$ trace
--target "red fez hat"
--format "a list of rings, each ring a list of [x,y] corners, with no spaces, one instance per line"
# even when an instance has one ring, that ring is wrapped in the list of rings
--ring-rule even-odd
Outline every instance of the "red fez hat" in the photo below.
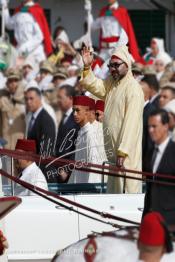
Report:
[[[151,212],[147,214],[146,214],[143,219],[140,228],[139,239],[138,241],[145,245],[152,246],[164,246],[166,243],[166,239],[165,230],[163,224],[165,223],[163,217],[157,212]]]
[[[93,106],[95,109],[95,101],[87,96],[75,96],[73,100],[73,105],[87,106],[91,109]],[[93,104],[94,102],[94,106]]]
[[[95,109],[98,110],[102,111],[103,112],[104,112],[104,108],[105,104],[104,101],[100,100],[97,100],[96,103]]]
[[[90,107],[89,105],[90,109],[95,111],[95,106],[96,104],[94,99],[90,98],[89,97],[90,101],[89,99],[90,103]]]
[[[19,139],[18,138],[16,145],[15,150],[20,150],[27,151],[31,152],[36,153],[36,144],[35,140]]]
[[[61,63],[67,62],[72,63],[73,59],[74,58],[70,55],[66,55],[61,61]]]

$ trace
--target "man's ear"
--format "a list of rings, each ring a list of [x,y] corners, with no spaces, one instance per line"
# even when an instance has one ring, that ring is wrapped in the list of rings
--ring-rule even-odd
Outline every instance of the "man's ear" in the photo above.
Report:
[[[166,130],[169,131],[169,124],[168,122],[165,126]]]

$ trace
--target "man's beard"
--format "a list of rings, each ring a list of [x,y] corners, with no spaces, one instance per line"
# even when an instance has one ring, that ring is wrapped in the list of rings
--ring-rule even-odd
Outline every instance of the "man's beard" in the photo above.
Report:
[[[123,75],[115,74],[117,75],[112,75],[112,77],[114,80],[118,82],[119,81],[125,76]]]
[[[115,75],[111,75],[114,80],[118,82],[119,81],[124,78],[127,74],[128,73],[124,74],[120,74],[122,75],[117,74]]]
[[[115,75],[113,76],[112,74],[112,78],[116,81],[118,82],[120,80],[120,76],[119,75]]]

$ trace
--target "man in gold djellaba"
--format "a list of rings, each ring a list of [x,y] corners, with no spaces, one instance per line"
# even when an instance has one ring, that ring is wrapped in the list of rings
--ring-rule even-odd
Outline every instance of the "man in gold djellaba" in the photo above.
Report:
[[[82,50],[82,56],[84,64],[84,68],[80,82],[87,90],[105,102],[104,121],[104,137],[106,154],[110,162],[115,163],[119,167],[123,166],[128,169],[141,171],[142,161],[142,130],[144,99],[142,90],[138,82],[133,77],[131,69],[131,57],[128,51],[128,46],[120,46],[115,50],[110,59],[108,67],[109,67],[109,75],[106,80],[97,79],[91,69],[91,65],[93,60],[93,56],[90,48],[86,47]],[[124,192],[129,193],[140,193],[142,186],[141,182],[137,180],[109,177],[107,188],[108,193],[120,193]],[[140,176],[136,174],[126,174],[138,177]],[[112,155],[107,153],[112,149]]]

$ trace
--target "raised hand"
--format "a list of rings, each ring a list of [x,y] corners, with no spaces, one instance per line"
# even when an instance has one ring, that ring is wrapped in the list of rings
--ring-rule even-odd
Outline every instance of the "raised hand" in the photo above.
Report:
[[[84,65],[84,67],[90,67],[92,63],[93,59],[93,54],[90,47],[85,47],[87,46],[83,47],[82,51],[81,52],[82,57]]]
[[[0,6],[8,7],[6,6],[8,6],[8,2],[10,1],[6,0],[0,0]]]
[[[91,0],[85,0],[85,4],[84,7],[86,11],[91,11],[92,9],[92,5]]]

